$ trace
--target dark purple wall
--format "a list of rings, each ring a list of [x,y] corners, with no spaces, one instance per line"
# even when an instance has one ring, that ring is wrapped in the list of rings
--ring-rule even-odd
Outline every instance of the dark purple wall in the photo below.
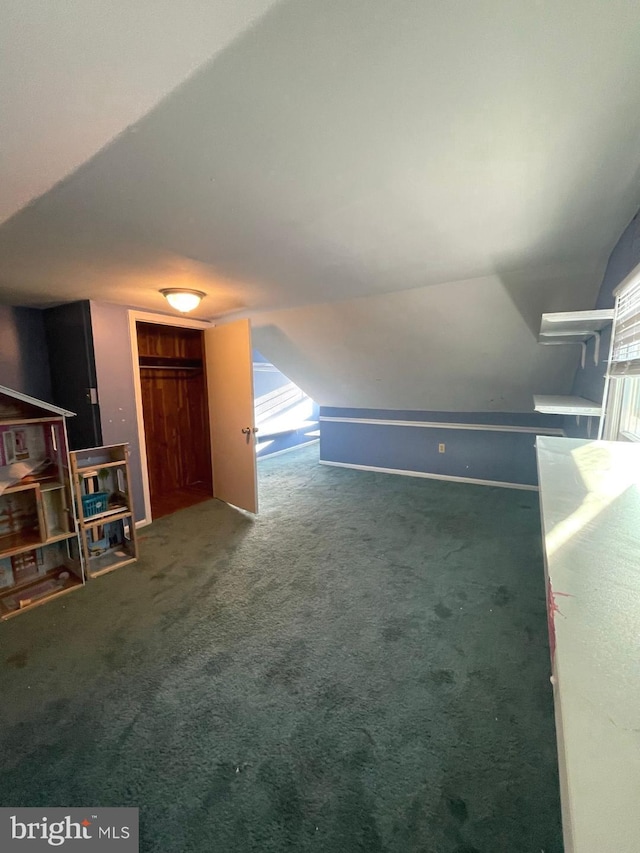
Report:
[[[37,309],[0,305],[0,385],[7,387],[46,401],[52,402],[49,364],[43,318],[43,312]]]

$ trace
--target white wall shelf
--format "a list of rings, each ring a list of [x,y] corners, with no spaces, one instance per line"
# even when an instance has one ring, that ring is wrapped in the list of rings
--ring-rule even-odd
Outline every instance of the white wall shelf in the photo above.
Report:
[[[542,314],[538,343],[547,345],[580,344],[582,349],[581,358],[581,367],[585,368],[587,342],[594,337],[594,364],[598,366],[600,355],[600,332],[614,320],[614,309],[600,309],[598,310],[550,313]],[[603,401],[598,402],[575,396],[534,395],[534,410],[541,413],[575,416],[578,423],[581,416],[588,417],[587,432],[591,436],[591,417],[603,418]],[[600,432],[604,421],[600,420]]]
[[[594,364],[598,365],[600,344],[600,331],[612,322],[614,313],[613,309],[601,309],[599,310],[552,313],[547,313],[542,315],[540,331],[537,342],[546,345],[580,344],[582,348],[581,365],[585,367],[586,351],[586,343],[591,338],[595,338],[594,357]]]
[[[565,336],[569,342],[589,338],[595,331],[600,331],[613,320],[614,309],[602,309],[599,310],[551,313],[542,314],[539,342],[544,343],[552,342],[548,339],[559,336]]]
[[[573,396],[534,395],[534,405],[535,411],[543,413],[552,414],[583,416],[594,416],[599,417],[602,413],[602,406],[599,404],[581,397]]]

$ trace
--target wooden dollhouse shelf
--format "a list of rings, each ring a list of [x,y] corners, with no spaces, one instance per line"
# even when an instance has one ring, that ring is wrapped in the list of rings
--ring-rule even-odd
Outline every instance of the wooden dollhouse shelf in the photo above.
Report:
[[[1,494],[12,494],[20,492],[29,490],[30,489],[34,489],[37,484],[35,482],[25,483],[20,482],[6,488]]]
[[[43,544],[41,538],[39,531],[23,531],[25,530],[5,535],[0,538],[0,552],[3,557],[8,557],[39,547]]]
[[[73,539],[77,535],[75,531],[70,532],[66,531],[61,531],[60,533],[55,533],[51,536],[42,544],[47,545],[66,540],[67,539]]]
[[[28,579],[22,582],[18,582],[8,589],[0,589],[0,599],[17,591],[21,591],[46,580],[57,579],[61,572],[65,572],[78,580],[80,579],[71,574],[65,566],[60,565],[42,574]]]
[[[7,619],[20,613],[27,609],[31,609],[59,596],[67,593],[83,585],[83,581],[63,566],[60,566],[30,581],[14,585],[7,589],[0,591],[0,619]],[[59,577],[63,572],[69,576],[65,578]]]
[[[31,535],[20,532],[4,536],[0,538],[0,552],[3,558],[14,556],[23,552],[39,548],[62,541],[75,538],[77,534],[75,531],[69,532],[62,532],[55,534],[44,541],[40,537],[39,533],[34,531]]]
[[[50,491],[64,488],[64,484],[56,481],[51,481],[34,479],[32,482],[20,482],[6,488],[1,494],[9,494],[32,489],[39,485],[40,491]]]
[[[62,489],[65,487],[64,484],[57,482],[45,482],[43,483],[41,482],[39,483],[41,491],[52,491]]]

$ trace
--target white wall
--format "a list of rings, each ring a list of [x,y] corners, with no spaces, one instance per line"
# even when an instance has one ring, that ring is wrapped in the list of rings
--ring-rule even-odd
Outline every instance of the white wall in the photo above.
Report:
[[[531,411],[533,393],[569,393],[579,354],[578,347],[546,347],[536,343],[541,312],[546,311],[593,308],[601,270],[550,271],[544,270],[536,277],[486,277],[340,302],[251,315],[255,346],[319,404],[333,406],[440,411]]]

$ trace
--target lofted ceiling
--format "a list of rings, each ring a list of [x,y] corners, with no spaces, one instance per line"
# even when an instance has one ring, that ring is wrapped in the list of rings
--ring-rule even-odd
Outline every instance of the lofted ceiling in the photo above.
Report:
[[[503,357],[514,338],[532,335],[540,309],[592,307],[608,252],[640,203],[640,8],[634,0],[317,0],[116,3],[96,0],[7,0],[0,11],[3,111],[2,201],[7,219],[0,228],[0,300],[25,306],[88,298],[166,311],[159,287],[184,285],[207,292],[197,317],[271,311],[256,321],[260,347],[268,357],[291,350],[275,340],[299,340],[290,364],[278,363],[294,377],[297,365],[319,361],[327,315],[345,316],[336,303],[349,302],[352,324],[368,324],[366,336],[332,369],[346,375],[357,360],[375,363],[375,340],[389,313],[395,317],[396,378],[446,306],[454,313],[462,294],[474,308],[457,332],[470,342],[477,327],[494,329],[487,366],[500,354],[503,364],[474,406],[491,408],[502,385],[517,383],[516,367]],[[361,405],[389,405],[395,395],[372,377]],[[470,404],[435,391],[421,408],[457,408]],[[338,404],[327,378],[310,372],[306,384],[322,387],[323,402]],[[554,384],[566,385],[576,359],[557,355],[561,366]],[[438,312],[429,315],[429,288],[437,288]],[[520,407],[521,390],[501,403]],[[531,355],[540,372],[550,355]],[[318,351],[305,359],[305,339]],[[422,319],[400,322],[407,310]],[[412,407],[408,390],[401,407]],[[446,361],[447,340],[438,349]]]
[[[0,223],[72,172],[130,125],[134,123],[200,66],[214,56],[264,13],[277,0],[180,0],[139,0],[129,3],[118,0],[3,0],[0,9],[0,125],[1,137],[0,178]]]

